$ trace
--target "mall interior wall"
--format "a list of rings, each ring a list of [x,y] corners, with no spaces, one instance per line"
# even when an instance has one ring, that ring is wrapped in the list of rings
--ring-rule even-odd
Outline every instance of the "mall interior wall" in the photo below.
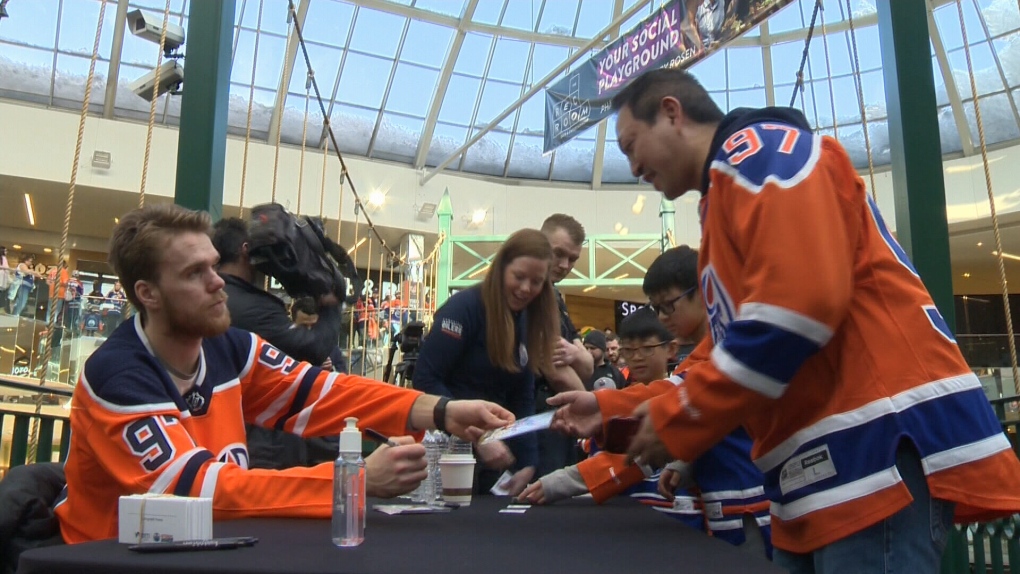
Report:
[[[506,234],[523,227],[536,227],[549,213],[562,212],[577,216],[592,235],[617,233],[617,223],[634,233],[659,233],[658,194],[649,186],[597,189],[543,182],[512,181],[502,182],[444,173],[419,186],[420,172],[406,166],[348,156],[349,171],[364,201],[374,189],[386,194],[385,204],[371,215],[378,225],[430,233],[438,231],[436,219],[421,221],[412,206],[438,202],[444,190],[449,189],[456,214],[453,233],[467,235]],[[64,183],[69,181],[78,125],[78,114],[0,101],[0,125],[4,125],[4,137],[0,139],[0,174]],[[79,185],[131,192],[138,190],[144,153],[145,125],[139,123],[90,117],[86,124],[78,177]],[[950,223],[987,217],[989,212],[980,157],[946,160],[947,217]],[[177,129],[159,126],[154,130],[146,194],[173,198],[177,155]],[[999,215],[1020,211],[1020,146],[992,151],[989,158]],[[276,147],[255,141],[249,143],[244,204],[248,207],[271,200]],[[279,153],[276,200],[296,209],[301,148],[282,145]],[[305,155],[301,213],[318,213],[320,184],[322,180],[322,150],[308,150]],[[240,196],[244,140],[233,136],[228,139],[223,203],[237,206]],[[696,196],[692,193],[676,202],[677,242],[697,244],[699,235]],[[331,219],[337,218],[340,163],[332,156],[326,162],[324,214]],[[890,227],[895,223],[891,176],[887,171],[875,174],[879,204]],[[110,169],[94,169],[89,162],[95,150],[110,152],[112,160]],[[342,218],[346,222],[355,220],[354,203],[346,190]],[[478,208],[488,211],[486,222],[475,228],[466,221]],[[643,210],[636,214],[634,208],[639,195],[645,196]]]

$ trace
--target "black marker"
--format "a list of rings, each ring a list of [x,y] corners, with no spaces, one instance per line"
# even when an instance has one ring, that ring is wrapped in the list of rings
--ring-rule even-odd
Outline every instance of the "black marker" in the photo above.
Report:
[[[158,543],[146,543],[128,546],[129,550],[142,553],[183,552],[188,551],[223,550],[252,546],[258,542],[258,537],[235,537],[233,538],[222,538],[206,540],[198,540]]]
[[[370,428],[366,428],[365,433],[372,439],[380,443],[392,447],[400,446],[390,438],[375,430]]]

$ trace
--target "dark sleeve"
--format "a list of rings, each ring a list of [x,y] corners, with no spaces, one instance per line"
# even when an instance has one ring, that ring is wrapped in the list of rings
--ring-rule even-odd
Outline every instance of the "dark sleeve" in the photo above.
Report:
[[[445,383],[461,361],[468,343],[474,335],[480,305],[476,305],[471,293],[462,292],[466,295],[451,297],[434,315],[432,327],[423,341],[413,376],[412,384],[415,389],[434,395],[453,397]]]
[[[322,307],[319,312],[319,320],[311,329],[303,328],[292,328],[293,324],[284,307],[273,305],[257,312],[248,312],[247,317],[252,324],[250,330],[287,354],[297,359],[319,365],[323,363],[338,344],[340,327],[340,311],[338,306]]]
[[[560,323],[561,335],[568,341],[572,343],[576,340],[580,340],[580,336],[578,331],[571,319],[564,299],[561,293],[557,289],[556,296],[560,318]]]
[[[508,393],[506,407],[519,419],[535,414],[535,382],[534,377],[528,370],[526,375],[520,375],[524,380],[512,385],[512,391]],[[517,461],[516,466],[518,470],[530,466],[538,467],[538,433],[529,433],[525,435],[506,440],[507,444]]]

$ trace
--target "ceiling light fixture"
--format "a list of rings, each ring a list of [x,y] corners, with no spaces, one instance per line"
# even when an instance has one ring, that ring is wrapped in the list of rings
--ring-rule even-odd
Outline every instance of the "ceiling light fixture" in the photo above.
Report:
[[[1020,261],[1020,256],[1004,252],[1002,252],[1001,255],[1004,258]],[[999,252],[995,251],[991,251],[993,255],[999,255]]]
[[[586,293],[595,290],[597,286],[596,285],[592,285],[592,286],[587,287],[582,291]]]
[[[31,197],[29,193],[25,193],[24,195],[28,218],[31,226],[35,226],[35,217],[33,205]]]
[[[16,244],[12,245],[12,248],[16,250],[21,250],[22,248],[23,247],[19,244]]]
[[[471,219],[471,223],[476,226],[477,226],[484,222],[486,218],[487,212],[485,209],[476,209],[472,214]]]
[[[375,190],[370,193],[368,201],[369,205],[373,207],[378,208],[382,206],[385,202],[385,194],[378,190]]]
[[[626,272],[624,273],[623,273],[614,278],[616,280],[620,280],[628,277],[630,273]]]
[[[981,241],[977,242],[977,246],[979,247],[983,246],[983,242],[979,242]]]
[[[52,253],[52,248],[47,247],[42,250],[46,253]]]
[[[964,278],[970,278],[971,274],[969,272],[965,272],[962,274]]]

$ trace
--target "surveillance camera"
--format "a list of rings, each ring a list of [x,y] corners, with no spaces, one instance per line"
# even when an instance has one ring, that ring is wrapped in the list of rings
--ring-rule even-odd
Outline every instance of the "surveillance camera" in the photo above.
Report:
[[[135,35],[159,45],[162,33],[162,18],[157,18],[151,14],[147,14],[141,10],[133,10],[127,14],[127,24],[130,31]],[[170,53],[185,43],[185,31],[183,27],[168,22],[166,30],[166,37],[164,47],[165,53]]]
[[[175,60],[169,60],[160,65],[160,76],[157,97],[168,92],[176,93],[184,79],[184,68]],[[149,101],[153,99],[153,89],[156,79],[156,71],[154,70],[147,73],[133,82],[129,85],[130,89],[137,95]]]

